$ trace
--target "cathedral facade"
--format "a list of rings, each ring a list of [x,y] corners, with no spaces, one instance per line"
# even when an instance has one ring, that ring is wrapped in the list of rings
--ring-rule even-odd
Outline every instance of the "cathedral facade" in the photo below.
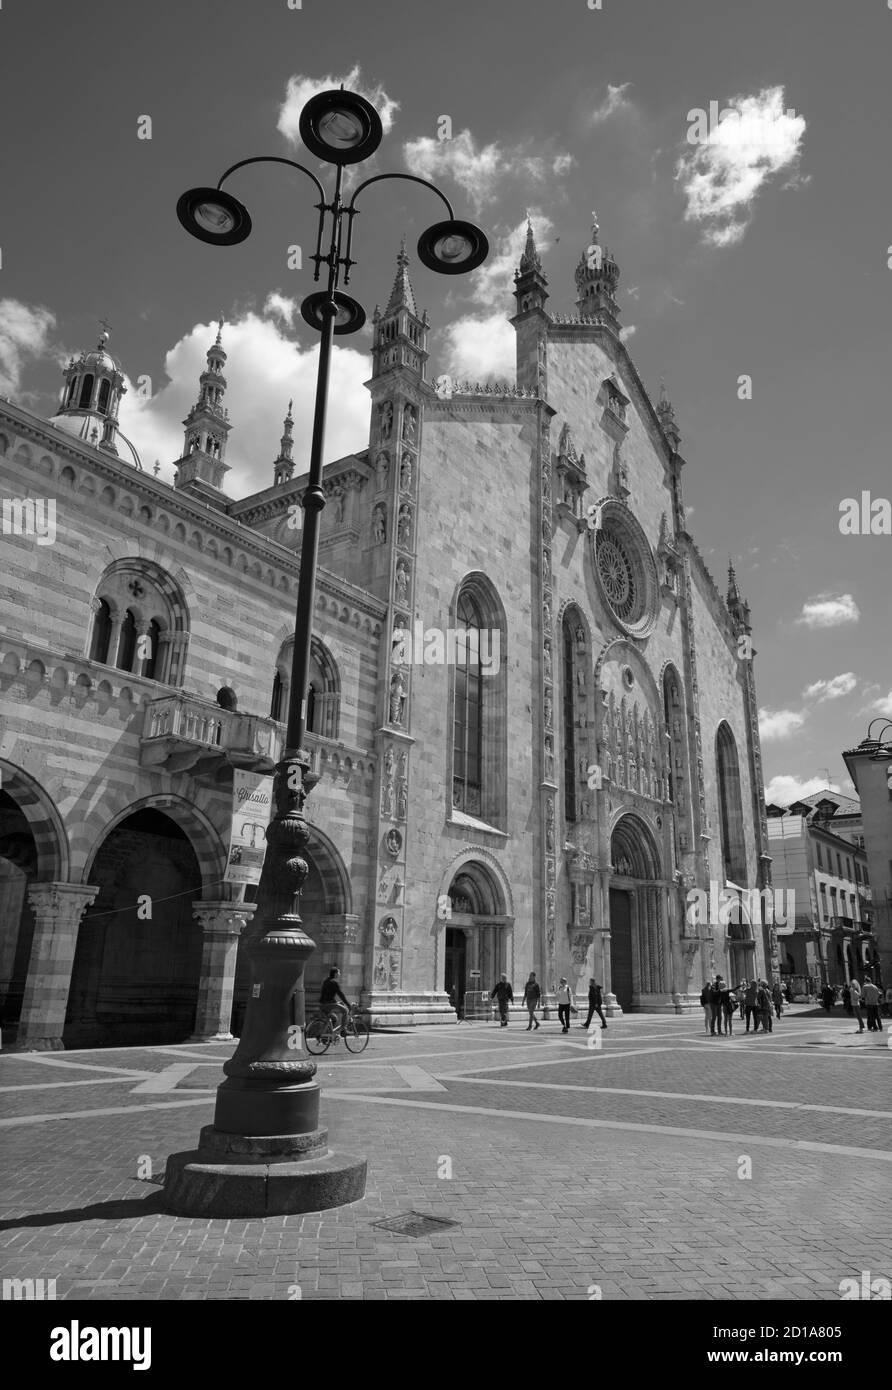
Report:
[[[697,1006],[703,979],[718,971],[734,981],[778,971],[777,939],[770,922],[691,912],[692,898],[771,884],[749,616],[732,572],[722,597],[686,527],[679,428],[667,398],[651,402],[619,332],[618,265],[594,233],[576,269],[576,314],[554,315],[531,229],[515,280],[516,383],[478,386],[429,372],[427,315],[419,313],[403,250],[386,309],[375,313],[369,447],[326,466],[307,743],[320,779],[308,801],[311,871],[300,905],[316,947],[305,976],[310,1000],[331,963],[374,1022],[453,1022],[506,973],[518,988],[534,970],[549,996],[562,975],[584,995],[590,975],[603,983],[610,1011],[681,1012]],[[305,480],[294,472],[290,405],[269,488],[236,501],[226,494],[226,355],[220,334],[209,350],[172,487],[133,464],[116,420],[125,377],[104,342],[68,365],[60,408],[51,421],[0,401],[4,574],[0,663],[0,982],[5,1043],[30,1048],[225,1036],[239,1027],[250,983],[241,949],[255,905],[225,881],[234,769],[269,773],[283,749]]]

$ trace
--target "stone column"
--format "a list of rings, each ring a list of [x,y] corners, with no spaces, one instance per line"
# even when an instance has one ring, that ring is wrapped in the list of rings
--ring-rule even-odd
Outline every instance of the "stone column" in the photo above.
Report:
[[[193,915],[201,924],[203,935],[202,960],[194,1029],[189,1041],[230,1041],[233,1036],[230,1031],[239,935],[250,921],[256,909],[256,904],[226,901],[203,901],[194,906]]]
[[[61,882],[33,883],[28,890],[28,898],[34,913],[34,932],[17,1038],[10,1050],[27,1051],[62,1050],[64,1045],[62,1040],[78,931],[85,909],[92,903],[99,891],[98,887]]]

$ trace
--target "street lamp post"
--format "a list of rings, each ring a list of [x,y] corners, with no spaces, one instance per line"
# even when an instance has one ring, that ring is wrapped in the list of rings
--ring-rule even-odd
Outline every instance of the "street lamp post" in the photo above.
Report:
[[[363,189],[384,179],[403,179],[430,187],[448,209],[449,218],[428,228],[418,242],[419,259],[430,268],[449,275],[470,271],[482,263],[489,251],[486,236],[474,225],[456,220],[449,199],[429,181],[407,174],[376,175],[357,186],[348,206],[342,201],[343,167],[369,158],[383,138],[380,117],[363,97],[340,89],[313,96],[300,115],[300,132],[304,145],[314,155],[336,166],[334,194],[329,202],[315,173],[295,161],[271,155],[242,160],[225,171],[216,188],[197,188],[184,193],[176,206],[179,219],[188,232],[210,245],[235,245],[251,234],[251,219],[246,207],[221,187],[228,176],[245,165],[262,162],[282,163],[310,177],[319,195],[314,281],[327,265],[327,289],[309,295],[302,304],[302,317],[321,333],[308,484],[301,500],[305,516],[301,545],[291,686],[285,746],[275,772],[274,805],[253,927],[247,948],[252,968],[252,985],[239,1047],[223,1069],[227,1078],[218,1088],[213,1125],[202,1128],[198,1150],[172,1155],[166,1168],[165,1197],[170,1210],[188,1214],[251,1216],[318,1210],[359,1199],[365,1192],[366,1160],[329,1150],[326,1130],[319,1127],[320,1088],[315,1080],[316,1064],[303,1052],[303,970],[316,945],[304,930],[298,901],[310,869],[304,854],[311,834],[302,807],[318,779],[304,745],[320,518],[325,502],[321,481],[331,354],[334,336],[358,331],[366,320],[362,306],[338,289],[342,268],[349,284],[356,199]],[[321,254],[327,213],[330,217],[329,250]]]

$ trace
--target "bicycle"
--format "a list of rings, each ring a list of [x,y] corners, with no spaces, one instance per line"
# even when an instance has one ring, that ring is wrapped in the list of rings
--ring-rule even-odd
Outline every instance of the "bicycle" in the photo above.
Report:
[[[305,1030],[305,1040],[308,1052],[317,1055],[323,1054],[342,1037],[348,1050],[352,1053],[361,1053],[368,1046],[370,1031],[367,1021],[357,1018],[352,1007],[348,1013],[343,1027],[335,1015],[326,1013],[320,1010],[309,1023]]]

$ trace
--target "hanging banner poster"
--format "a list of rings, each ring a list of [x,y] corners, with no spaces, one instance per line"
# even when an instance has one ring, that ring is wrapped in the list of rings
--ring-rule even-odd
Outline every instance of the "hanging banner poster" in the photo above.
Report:
[[[234,769],[232,823],[229,854],[224,878],[225,882],[244,885],[259,884],[266,846],[265,833],[271,814],[273,788],[273,777]]]

